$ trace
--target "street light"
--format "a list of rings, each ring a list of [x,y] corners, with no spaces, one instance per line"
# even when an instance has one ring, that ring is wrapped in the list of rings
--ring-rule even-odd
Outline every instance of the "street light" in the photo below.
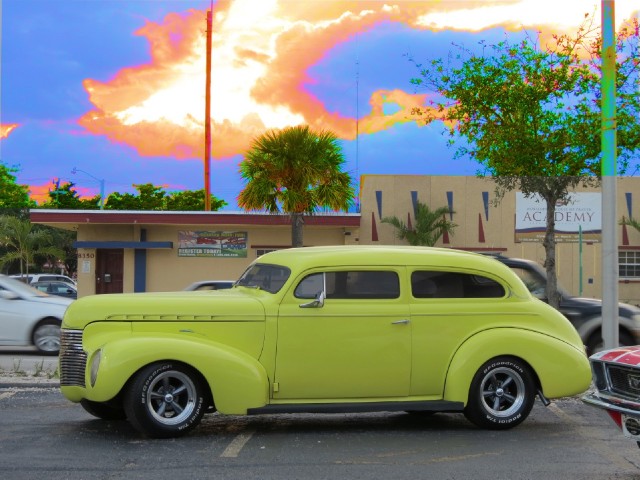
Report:
[[[100,209],[103,210],[104,208],[104,185],[105,181],[96,177],[85,171],[74,167],[71,172],[72,174],[76,174],[77,172],[81,172],[99,182],[100,186]]]

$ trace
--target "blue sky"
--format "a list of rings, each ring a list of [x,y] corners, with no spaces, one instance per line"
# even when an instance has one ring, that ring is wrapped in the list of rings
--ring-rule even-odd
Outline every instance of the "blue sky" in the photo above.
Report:
[[[473,162],[453,159],[454,150],[447,148],[441,125],[421,126],[409,114],[410,108],[424,100],[409,82],[419,74],[409,57],[422,61],[447,55],[453,42],[472,45],[505,37],[506,24],[541,28],[544,18],[554,21],[553,29],[569,28],[600,2],[566,0],[568,9],[539,19],[531,18],[545,0],[478,1],[474,2],[388,1],[394,10],[384,10],[384,1],[354,2],[331,0],[236,0],[232,2],[214,2],[214,62],[212,73],[213,158],[211,164],[211,192],[236,209],[236,198],[243,186],[237,167],[250,140],[267,129],[302,123],[336,131],[342,140],[347,170],[355,177],[364,174],[396,174],[473,175],[479,167]],[[34,196],[45,193],[55,179],[74,182],[83,196],[99,193],[99,180],[104,180],[106,192],[132,192],[134,183],[153,183],[171,190],[203,188],[203,162],[200,151],[203,143],[204,83],[203,44],[209,0],[1,0],[0,126],[13,126],[0,142],[0,162],[19,169],[17,182],[30,185]],[[629,11],[631,2],[618,1],[619,10]]]

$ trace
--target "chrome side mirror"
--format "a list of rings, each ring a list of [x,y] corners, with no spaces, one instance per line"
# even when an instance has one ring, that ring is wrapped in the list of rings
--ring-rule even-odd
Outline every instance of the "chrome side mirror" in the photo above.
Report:
[[[319,308],[323,307],[325,298],[325,294],[322,290],[313,301],[299,305],[300,308]]]

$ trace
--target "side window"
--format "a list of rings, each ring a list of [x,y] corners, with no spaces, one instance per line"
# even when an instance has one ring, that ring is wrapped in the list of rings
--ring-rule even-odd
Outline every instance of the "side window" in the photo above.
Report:
[[[324,274],[320,273],[316,273],[307,276],[299,283],[294,292],[294,296],[297,298],[308,299],[312,299],[316,298],[319,293],[323,291]]]
[[[387,271],[342,271],[313,274],[306,277],[299,283],[294,292],[296,298],[315,298],[320,291],[325,288],[326,299],[391,299],[400,297],[399,277],[395,272]]]
[[[484,276],[454,272],[430,271],[414,271],[411,276],[412,294],[415,298],[499,298],[505,296],[505,289],[497,282]]]

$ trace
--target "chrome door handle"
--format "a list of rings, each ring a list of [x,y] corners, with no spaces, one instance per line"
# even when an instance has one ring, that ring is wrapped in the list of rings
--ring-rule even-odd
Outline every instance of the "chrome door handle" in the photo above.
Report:
[[[407,319],[402,319],[404,320],[400,320],[392,322],[393,325],[400,324],[407,324],[411,322]]]

